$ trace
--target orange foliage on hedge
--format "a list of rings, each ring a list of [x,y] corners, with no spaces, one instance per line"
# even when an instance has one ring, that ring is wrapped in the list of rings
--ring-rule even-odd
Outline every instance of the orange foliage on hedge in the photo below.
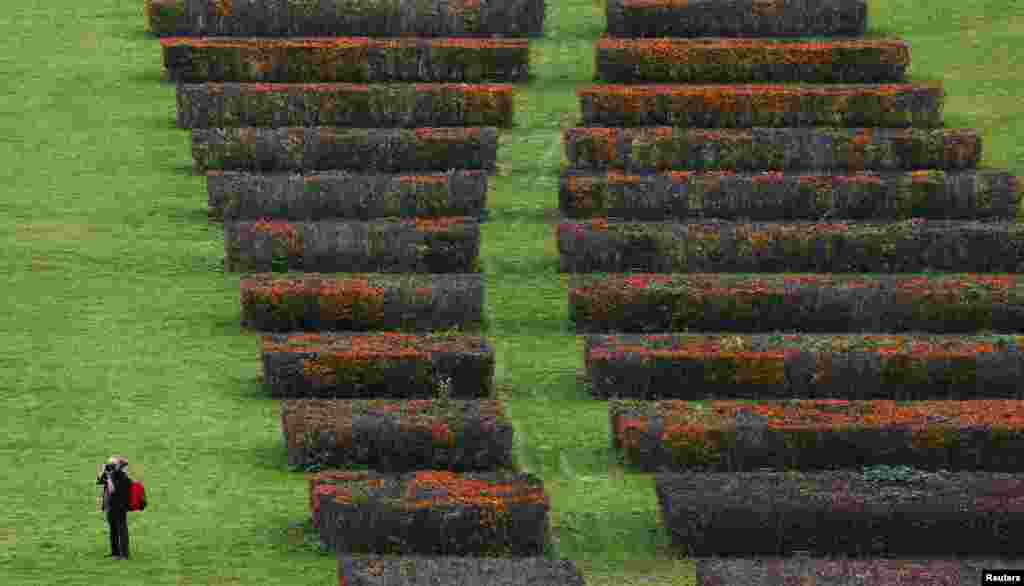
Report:
[[[398,38],[356,37],[300,37],[278,38],[250,37],[166,37],[160,39],[161,47],[188,46],[196,48],[215,48],[219,49],[236,48],[263,50],[307,48],[321,49],[344,48],[378,48],[407,49],[425,46],[433,48],[455,48],[478,49],[483,48],[528,49],[528,39],[486,39],[451,37],[441,38]]]

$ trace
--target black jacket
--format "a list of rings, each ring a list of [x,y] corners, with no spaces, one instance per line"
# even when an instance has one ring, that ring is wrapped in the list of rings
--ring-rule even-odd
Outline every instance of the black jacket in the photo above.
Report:
[[[115,487],[115,491],[110,497],[109,506],[111,511],[117,512],[122,511],[128,511],[130,496],[130,489],[132,482],[128,476],[121,471],[117,471],[112,474],[111,478]],[[106,480],[102,473],[97,480],[97,485],[106,485]]]

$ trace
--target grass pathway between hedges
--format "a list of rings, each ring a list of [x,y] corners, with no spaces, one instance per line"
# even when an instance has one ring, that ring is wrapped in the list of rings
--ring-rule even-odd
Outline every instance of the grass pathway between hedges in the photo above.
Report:
[[[206,222],[205,179],[191,175],[189,132],[174,128],[174,87],[162,82],[159,43],[145,34],[141,0],[36,0],[0,6],[0,230],[6,306],[0,316],[0,408],[4,414],[0,522],[0,583],[16,585],[113,583],[129,585],[336,584],[336,557],[318,553],[309,521],[304,475],[287,471],[277,403],[260,390],[258,337],[239,330],[238,276],[222,273],[223,228]],[[590,399],[577,382],[583,368],[582,345],[568,330],[565,279],[558,276],[554,238],[559,166],[563,158],[560,131],[578,120],[577,88],[593,80],[593,44],[604,27],[603,5],[591,0],[549,1],[546,39],[531,43],[534,81],[519,90],[518,128],[503,132],[499,175],[488,197],[492,221],[483,227],[482,248],[491,339],[497,350],[497,381],[516,430],[516,457],[524,468],[542,475],[552,500],[552,530],[559,554],[577,562],[591,586],[693,584],[692,563],[672,559],[658,516],[651,475],[624,472],[610,462],[607,403]],[[910,40],[913,78],[944,80],[947,126],[978,128],[984,135],[984,164],[1024,175],[1024,66],[1024,7],[1012,0],[966,3],[949,0],[923,3],[901,0],[870,5],[869,27]],[[97,507],[96,467],[114,452],[129,456],[132,477],[145,481],[151,508],[130,516],[131,562],[110,561],[107,525]]]

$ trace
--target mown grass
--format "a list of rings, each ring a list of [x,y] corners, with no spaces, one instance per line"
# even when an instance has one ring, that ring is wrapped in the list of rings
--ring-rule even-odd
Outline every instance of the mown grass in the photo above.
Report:
[[[305,476],[287,469],[278,404],[260,388],[258,336],[239,330],[239,276],[222,272],[223,229],[206,221],[205,179],[191,174],[190,133],[174,128],[174,87],[162,82],[159,43],[145,32],[140,0],[30,0],[0,7],[0,157],[0,260],[7,284],[0,320],[0,404],[6,421],[2,452],[4,506],[0,510],[0,582],[13,585],[114,583],[127,585],[336,584],[336,557],[319,553],[309,522]],[[491,221],[484,226],[482,258],[487,278],[487,313],[498,359],[496,378],[516,430],[517,462],[543,477],[552,500],[551,518],[557,554],[575,560],[592,586],[693,584],[692,564],[672,552],[658,516],[651,475],[623,471],[611,453],[606,402],[590,399],[581,384],[583,346],[567,325],[566,279],[556,274],[557,177],[563,160],[560,131],[578,122],[577,88],[593,80],[593,43],[604,27],[603,5],[591,0],[549,1],[548,38],[533,42],[533,80],[519,91],[518,127],[503,134],[500,173],[490,194]],[[945,82],[947,126],[972,126],[984,132],[984,164],[1024,175],[1024,104],[1024,6],[1012,0],[914,2],[871,2],[871,32],[900,35],[912,42],[912,76]],[[129,456],[131,475],[146,482],[151,506],[130,516],[131,562],[109,561],[107,526],[97,506],[96,468],[112,452]]]

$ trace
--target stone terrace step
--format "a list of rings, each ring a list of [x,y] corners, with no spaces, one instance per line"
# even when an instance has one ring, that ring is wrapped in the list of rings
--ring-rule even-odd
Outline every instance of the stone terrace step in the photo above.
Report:
[[[378,0],[371,2],[344,0],[320,0],[311,3],[303,0],[270,1],[266,0],[250,0],[234,5],[218,0],[146,0],[149,27],[156,35],[303,36],[365,35],[388,37],[415,35],[419,36],[488,37],[494,35],[509,37],[542,35],[545,12],[545,0],[477,0],[473,2],[453,0]]]
[[[529,69],[529,45],[526,39],[405,38],[393,39],[377,39],[366,37],[300,37],[281,39],[250,37],[168,37],[160,40],[165,65],[170,80],[188,83],[217,82],[281,82],[285,83],[422,81],[427,82],[509,82],[526,81]]]
[[[816,586],[966,586],[985,584],[981,580],[983,569],[1024,569],[1024,560],[980,559],[838,559],[784,558],[697,558],[696,563],[696,586],[787,586],[799,584],[812,584]]]
[[[656,475],[655,488],[663,520],[675,546],[685,547],[690,557],[725,556],[787,556],[803,551],[814,557],[844,556],[869,557],[1024,557],[1024,510],[1019,504],[1024,494],[1024,475],[980,472],[909,472],[886,480],[870,469],[863,471],[695,473]]]
[[[632,173],[646,173],[670,170],[701,171],[793,171],[816,170],[852,171],[905,171],[923,169],[962,170],[975,168],[981,159],[982,145],[980,134],[972,129],[864,128],[783,128],[761,127],[745,129],[692,129],[661,126],[629,128],[599,127],[566,128],[563,136],[568,162],[576,170],[604,171],[617,169]]]
[[[987,222],[916,219],[904,222],[835,221],[831,222],[731,222],[711,220],[680,222],[638,222],[598,219],[587,221],[563,221],[558,225],[556,234],[560,259],[559,271],[569,273],[618,272],[680,273],[684,272],[849,273],[962,272],[1013,273],[1024,272],[1024,226],[1014,222]]]
[[[840,127],[942,127],[943,90],[940,83],[912,83],[908,84],[835,84],[801,85],[763,84],[685,85],[665,84],[635,85],[599,85],[580,88],[577,92],[580,98],[584,126],[668,126],[704,128],[833,126]]]
[[[606,0],[607,36],[616,37],[772,37],[862,35],[866,31],[867,13],[866,0],[778,0],[766,3],[755,0],[691,0],[687,2],[668,0]]]
[[[746,83],[750,82],[855,83],[903,82],[910,60],[910,47],[905,41],[898,39],[842,40],[811,41],[803,40],[706,38],[691,39],[679,38],[625,39],[605,37],[597,42],[595,79],[612,83]]]
[[[771,333],[767,334],[708,333],[698,333],[585,335],[584,359],[593,397],[602,398],[706,400],[711,399],[839,399],[843,400],[1024,399],[1024,356],[1021,351],[1023,337],[1006,335],[951,335],[917,334],[896,335]]]
[[[951,172],[932,169],[916,171],[835,173],[815,172],[753,172],[713,171],[709,172],[673,171],[654,174],[625,174],[620,171],[597,172],[570,170],[563,172],[560,184],[560,210],[569,218],[613,217],[638,220],[663,220],[707,217],[723,219],[782,220],[835,218],[907,220],[914,217],[934,219],[1015,219],[1019,211],[1021,180],[1004,171],[978,170]]]
[[[888,400],[857,401],[825,400],[710,401],[706,403],[675,400],[659,401],[633,401],[611,400],[609,406],[613,449],[622,449],[627,462],[649,472],[669,472],[693,470],[726,471],[856,468],[866,465],[907,466],[922,470],[1013,472],[1024,470],[1024,400],[960,401],[947,400],[899,402]]]

